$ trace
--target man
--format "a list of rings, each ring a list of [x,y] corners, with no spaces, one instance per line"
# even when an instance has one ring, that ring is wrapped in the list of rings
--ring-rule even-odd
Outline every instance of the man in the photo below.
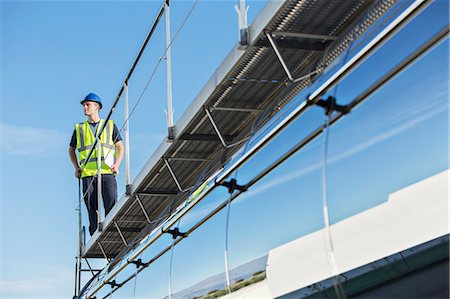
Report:
[[[102,107],[102,103],[100,97],[93,93],[90,93],[81,101],[87,121],[82,123],[76,124],[69,147],[69,157],[75,169],[75,176],[82,179],[84,199],[89,215],[89,230],[91,237],[97,229],[98,216],[97,218],[98,203],[97,190],[98,184],[96,176],[98,172],[97,149],[93,151],[86,165],[82,168],[95,140],[97,135],[104,125],[104,128],[99,140],[102,148],[101,155],[101,187],[102,195],[106,216],[114,205],[117,200],[117,184],[115,176],[118,172],[124,153],[124,149],[121,136],[114,122],[110,119],[105,125],[105,120],[99,117],[99,111]],[[78,160],[74,149],[78,149]]]

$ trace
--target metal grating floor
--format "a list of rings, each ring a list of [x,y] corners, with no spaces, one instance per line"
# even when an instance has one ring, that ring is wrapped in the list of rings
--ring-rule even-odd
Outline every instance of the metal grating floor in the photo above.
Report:
[[[203,97],[201,105],[192,105],[185,114],[186,122],[176,125],[175,139],[172,143],[159,146],[164,150],[154,154],[133,184],[131,196],[124,196],[105,219],[103,232],[96,232],[84,249],[84,258],[115,258],[130,250],[155,226],[164,221],[169,214],[190,195],[189,189],[180,191],[169,170],[164,159],[168,162],[183,189],[198,185],[232,156],[244,143],[232,148],[225,150],[204,109],[210,107],[211,114],[228,145],[251,135],[252,128],[256,131],[269,121],[275,114],[313,80],[314,76],[295,83],[289,81],[265,34],[270,32],[294,79],[307,74],[319,67],[323,69],[335,60],[349,45],[349,40],[361,34],[393,5],[395,1],[355,0],[338,1],[318,0],[299,0],[267,5],[276,8],[261,17],[263,25],[256,29],[251,27],[252,43],[245,51],[234,49],[240,56],[232,66],[226,67],[228,56],[220,68],[226,70],[209,94]],[[258,109],[254,111],[223,110],[219,108]],[[312,38],[307,35],[322,35],[330,38]],[[125,243],[119,233],[119,228],[123,235]],[[147,213],[149,220],[143,212],[142,207]]]

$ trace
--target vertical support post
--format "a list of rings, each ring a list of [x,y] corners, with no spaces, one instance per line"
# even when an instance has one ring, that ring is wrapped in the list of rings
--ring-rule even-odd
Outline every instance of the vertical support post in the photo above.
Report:
[[[98,138],[97,147],[97,196],[98,202],[97,211],[98,223],[97,227],[98,231],[102,232],[103,212],[102,214],[103,209],[102,192],[101,172],[102,154],[103,156],[100,136],[98,135],[95,137]],[[96,132],[100,131],[99,127]],[[101,125],[101,121],[98,125],[99,126]]]
[[[81,295],[80,294],[81,288],[81,280],[82,264],[82,260],[81,256],[80,256],[77,267],[78,274],[77,275],[77,296]]]
[[[247,15],[249,7],[247,6],[246,5],[245,0],[239,0],[239,7],[236,5],[234,6],[235,10],[238,15],[238,24],[239,28],[238,35],[239,39],[240,49],[244,49],[248,47],[250,42],[249,31],[248,26]]]
[[[127,196],[131,194],[131,185],[130,164],[130,148],[129,143],[130,145],[129,134],[129,107],[128,88],[128,84],[127,80],[124,84],[125,93],[124,108],[125,125],[124,127],[125,135],[124,133],[125,141],[125,182],[126,188],[125,192]]]
[[[78,224],[79,232],[78,236],[79,238],[77,262],[76,268],[75,291],[75,296],[78,296],[81,288],[81,272],[82,262],[83,240],[82,218],[81,210],[82,200],[83,195],[82,188],[81,178],[79,178],[78,181]]]
[[[75,279],[74,294],[73,299],[75,299],[77,298],[79,293],[78,290],[79,289],[78,286],[78,281],[79,281],[78,277],[78,273],[82,271],[79,271],[78,264],[79,257],[77,256],[76,260],[75,271]]]
[[[168,130],[168,139],[173,142],[174,136],[174,130],[172,100],[172,85],[171,62],[171,49],[170,26],[170,0],[166,0],[165,5],[165,11],[166,33],[166,73],[167,95],[167,109],[166,113]]]

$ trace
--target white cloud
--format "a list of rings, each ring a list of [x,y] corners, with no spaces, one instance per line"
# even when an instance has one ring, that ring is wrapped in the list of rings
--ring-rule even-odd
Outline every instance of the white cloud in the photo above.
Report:
[[[56,152],[60,152],[63,146],[68,146],[70,139],[69,135],[58,130],[37,128],[4,124],[0,124],[0,150],[14,156],[46,156],[55,154]]]
[[[387,123],[386,127],[391,129],[382,132],[363,142],[359,144],[355,145],[349,150],[342,153],[338,154],[330,159],[329,160],[330,163],[339,161],[361,151],[377,144],[385,140],[395,136],[413,127],[426,120],[431,118],[440,113],[448,109],[448,107],[442,105],[437,107],[430,106],[428,110],[424,109],[419,109],[418,111],[410,110],[410,117],[406,117],[400,122],[394,123],[394,119],[390,122]]]
[[[61,267],[56,266],[54,267],[48,266],[45,268],[53,268],[53,271],[48,271],[51,269],[43,269],[37,273],[33,271],[26,273],[19,279],[9,278],[4,277],[4,279],[1,283],[2,295],[12,298],[63,298],[70,294],[70,291],[73,287],[74,279],[74,275],[72,271],[61,269]]]
[[[187,213],[182,219],[182,223],[184,226],[193,224],[203,218],[213,210],[219,206],[222,202],[226,201],[227,197],[223,197],[225,198],[220,198],[216,199],[213,201],[200,207],[197,207]]]

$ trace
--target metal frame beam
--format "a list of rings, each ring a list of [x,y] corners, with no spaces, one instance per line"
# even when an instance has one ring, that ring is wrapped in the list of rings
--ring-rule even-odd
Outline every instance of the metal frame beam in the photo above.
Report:
[[[170,161],[183,161],[200,162],[211,162],[212,160],[213,159],[199,158],[191,158],[185,157],[187,158],[179,157],[172,157],[170,158],[166,158]]]
[[[233,147],[239,144],[244,142],[250,138],[250,136],[246,137],[241,140],[231,144],[227,144],[217,125],[212,116],[211,113],[207,107],[204,107],[204,110],[213,127],[223,146],[226,149]]]
[[[214,134],[183,134],[177,139],[181,140],[194,141],[199,141],[216,142],[220,141],[220,137],[219,139],[218,136]],[[229,135],[224,135],[226,136],[223,136],[225,140],[232,140],[233,136]]]
[[[204,110],[214,129],[222,144],[226,149],[227,145],[224,138],[221,133],[211,114],[208,108],[205,107]]]
[[[138,195],[136,195],[136,200],[138,203],[148,223],[151,223],[150,219],[140,199]]]
[[[146,192],[142,191],[143,192],[138,192],[134,193],[134,195],[145,196],[161,197],[165,197],[174,196],[178,194],[178,191],[165,191],[161,192],[157,191],[150,191]]]
[[[277,47],[279,48],[296,50],[315,51],[324,51],[331,41],[306,40],[300,40],[295,38],[289,37],[283,38],[285,37],[278,37],[276,41],[277,43]],[[253,46],[258,47],[266,48],[271,46],[269,40],[261,39]]]
[[[109,260],[108,256],[107,256],[105,251],[100,241],[97,241],[99,247],[103,255],[106,260]]]
[[[274,31],[270,33],[274,36],[278,36],[291,37],[308,39],[327,40],[335,40],[339,37],[335,36],[331,36],[314,34],[310,34],[293,32],[286,32],[278,31]]]
[[[92,269],[92,268],[87,258],[84,258],[85,261],[88,267],[88,269],[81,269],[81,271],[86,272],[88,271],[91,272],[92,276],[95,276],[94,270],[95,272],[99,272],[103,270],[99,269]]]
[[[113,222],[123,242],[125,246],[128,246],[128,244],[121,230],[116,221]]]
[[[232,107],[209,107],[206,109],[209,109],[211,111],[220,111],[239,112],[245,112],[256,113],[260,113],[264,111],[261,109],[246,108]]]
[[[290,82],[296,83],[322,71],[322,69],[317,69],[309,73],[298,78],[294,79],[280,52],[279,52],[278,48],[273,39],[272,36],[274,34],[273,32],[269,33],[268,31],[264,32],[270,44],[278,59],[288,78]],[[280,33],[281,32],[277,32],[275,33]]]
[[[272,37],[271,33],[270,33],[266,31],[264,33],[266,36],[272,48],[276,55],[286,74],[290,81],[293,81],[293,79],[292,75],[287,66]]]
[[[129,220],[125,219],[121,218],[123,219],[117,220],[118,224],[132,224],[136,223],[139,224],[146,223],[146,221],[144,220]],[[123,232],[128,230],[122,227]]]
[[[139,227],[131,227],[127,228],[123,227],[121,229],[122,233],[140,233],[147,223],[145,221],[141,221],[139,224],[143,225]],[[122,223],[126,223],[126,221],[121,221]]]
[[[181,187],[180,183],[173,170],[167,158],[163,158],[163,160],[171,175],[178,188],[180,192],[183,192],[183,188]]]

